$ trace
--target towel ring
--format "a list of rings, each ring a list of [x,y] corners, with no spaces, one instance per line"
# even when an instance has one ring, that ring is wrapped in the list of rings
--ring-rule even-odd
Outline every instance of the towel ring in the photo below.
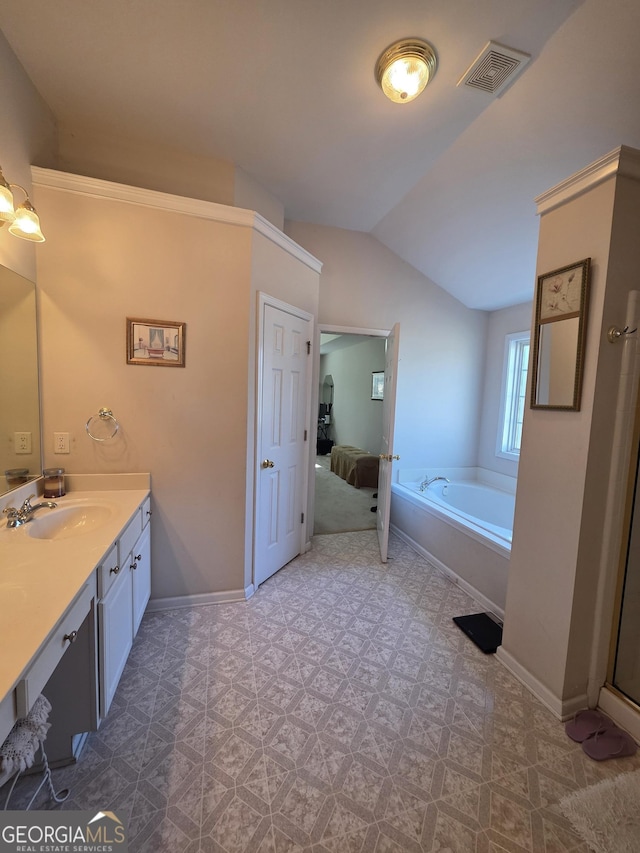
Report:
[[[89,418],[85,426],[86,431],[90,438],[98,442],[103,442],[111,439],[115,436],[119,429],[119,424],[110,409],[105,408],[101,408],[97,414]],[[99,422],[105,422],[110,420],[114,423],[112,424],[113,430],[110,435],[101,438],[93,434],[91,430],[92,424],[96,420],[96,426]]]

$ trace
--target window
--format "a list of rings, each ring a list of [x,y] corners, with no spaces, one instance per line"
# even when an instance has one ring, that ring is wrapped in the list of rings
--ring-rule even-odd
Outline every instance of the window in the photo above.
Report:
[[[530,343],[530,332],[520,332],[507,335],[505,350],[505,367],[504,371],[502,405],[498,440],[497,455],[516,460],[519,458],[525,402]]]

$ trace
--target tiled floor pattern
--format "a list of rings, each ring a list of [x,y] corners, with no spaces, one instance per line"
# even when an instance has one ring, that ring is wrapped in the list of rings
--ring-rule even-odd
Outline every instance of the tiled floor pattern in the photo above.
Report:
[[[451,621],[452,616],[479,610],[471,599],[399,540],[392,539],[389,564],[379,564],[375,531],[316,537],[313,549],[277,574],[248,602],[177,610],[146,615],[108,718],[89,742],[78,765],[55,772],[56,786],[71,785],[73,795],[65,807],[111,809],[128,819],[131,852],[235,853],[239,851],[266,853],[383,853],[449,851],[454,853],[589,852],[557,809],[558,800],[568,792],[640,765],[638,757],[596,764],[565,736],[562,725],[491,656],[482,655]],[[18,792],[23,798],[32,779]]]

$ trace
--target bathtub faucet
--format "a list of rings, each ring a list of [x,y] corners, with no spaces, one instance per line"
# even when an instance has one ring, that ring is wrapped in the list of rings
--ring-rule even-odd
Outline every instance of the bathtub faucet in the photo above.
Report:
[[[451,481],[447,478],[442,476],[436,476],[431,478],[426,478],[420,485],[419,489],[422,493],[425,489],[434,482],[439,480],[449,482]]]

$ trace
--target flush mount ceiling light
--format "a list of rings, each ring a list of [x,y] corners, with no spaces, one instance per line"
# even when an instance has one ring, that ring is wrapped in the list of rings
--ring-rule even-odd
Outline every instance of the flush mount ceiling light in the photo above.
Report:
[[[397,41],[385,49],[377,61],[375,69],[376,80],[387,97],[395,103],[407,103],[415,99],[424,89],[436,72],[437,60],[434,49],[426,41],[416,38],[408,38]]]
[[[7,182],[0,167],[0,228],[7,222],[11,223],[8,231],[14,236],[34,242],[44,242],[45,238],[41,231],[39,218],[29,198],[26,190],[20,185]],[[14,209],[13,189],[19,189],[25,194],[25,200]]]

